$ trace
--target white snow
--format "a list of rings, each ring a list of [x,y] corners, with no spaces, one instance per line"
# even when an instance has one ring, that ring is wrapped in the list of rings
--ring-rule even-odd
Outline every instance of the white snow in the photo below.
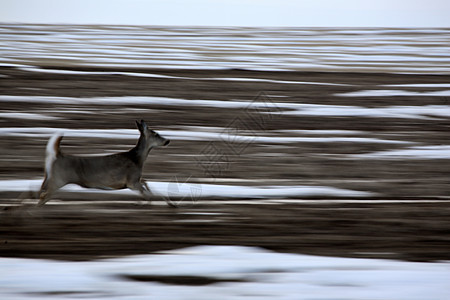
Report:
[[[443,97],[450,96],[450,90],[435,91],[421,92],[410,91],[398,90],[362,90],[360,91],[334,94],[337,96],[354,97],[377,97],[400,96],[438,96]]]
[[[428,119],[432,117],[446,118],[450,117],[450,105],[433,105],[411,106],[393,106],[369,108],[367,107],[345,105],[329,105],[307,104],[292,104],[288,107],[294,110],[280,112],[280,114],[302,116],[302,115],[336,117],[356,117],[379,118],[394,118],[417,119]],[[279,107],[287,107],[282,104],[277,103]]]
[[[87,98],[65,97],[33,96],[22,96],[0,95],[0,101],[11,102],[35,102],[52,104],[103,105],[113,105],[124,106],[133,104],[144,105],[190,106],[196,106],[220,108],[252,110],[259,111],[264,114],[281,115],[295,115],[300,116],[305,115],[331,117],[367,117],[390,118],[404,118],[427,119],[430,117],[450,117],[450,105],[395,106],[391,106],[371,108],[358,106],[344,105],[330,105],[276,102],[268,98],[264,99],[263,97],[258,101],[246,101],[234,100],[224,101],[216,100],[182,99],[158,97],[99,97]]]
[[[369,133],[364,131],[350,130],[299,130],[293,129],[295,130],[277,130],[277,132],[286,133],[300,134],[311,135],[362,135],[367,134]]]
[[[425,83],[423,84],[395,84],[385,85],[383,86],[396,87],[410,87],[429,88],[450,88],[450,83]]]
[[[285,80],[276,80],[256,78],[234,77],[210,77],[206,78],[200,77],[194,77],[174,76],[157,74],[138,72],[115,72],[87,71],[62,70],[58,69],[44,69],[36,67],[30,66],[18,68],[22,70],[46,73],[60,74],[83,75],[120,75],[136,77],[161,78],[168,79],[202,80],[207,81],[231,81],[254,82],[277,83],[285,84],[312,85],[346,86],[351,86],[348,84],[342,84],[322,82],[297,81]]]
[[[85,262],[68,262],[34,259],[12,258],[0,258],[0,298],[25,300],[44,299],[71,299],[75,298],[94,299],[186,299],[199,300],[222,299],[226,300],[241,299],[297,299],[320,300],[328,299],[351,300],[447,300],[450,293],[450,262],[420,263],[375,259],[344,258],[278,253],[254,247],[228,246],[197,246],[159,253]],[[214,284],[195,286],[136,281],[124,278],[132,275],[153,276],[201,276],[223,281]],[[240,282],[227,282],[226,279]]]
[[[353,157],[361,158],[384,159],[450,159],[450,145],[430,145],[428,146],[418,146],[410,147],[405,149],[384,151],[362,154],[357,154],[351,156]]]
[[[218,197],[229,198],[259,198],[282,197],[305,197],[318,196],[341,197],[369,197],[375,195],[374,193],[361,191],[357,191],[324,186],[306,186],[302,185],[284,186],[248,186],[230,185],[208,184],[197,184],[184,182],[174,179],[168,182],[148,181],[147,182],[153,194],[165,197],[173,198],[176,197],[181,198],[185,197],[196,198]],[[0,192],[5,191],[20,191],[39,190],[42,180],[36,179],[34,180],[0,180]],[[62,191],[81,192],[115,193],[125,195],[133,195],[136,193],[128,189],[115,191],[105,190],[87,189],[74,185],[67,185],[61,189]]]
[[[355,30],[328,28],[241,28],[237,27],[209,28],[189,27],[185,28],[167,27],[128,27],[68,26],[61,25],[57,26],[13,24],[2,24],[0,39],[0,65],[38,65],[51,61],[55,65],[59,65],[147,68],[229,69],[234,68],[257,70],[338,71],[351,71],[399,73],[449,73],[450,63],[448,30],[440,29],[425,30],[412,28],[408,29],[373,29]]]
[[[388,140],[376,138],[336,136],[327,137],[277,136],[264,136],[264,132],[253,132],[253,134],[237,134],[234,129],[221,128],[220,132],[214,127],[208,128],[203,128],[204,131],[199,131],[199,127],[191,130],[156,130],[162,135],[172,140],[214,141],[224,142],[232,147],[232,143],[293,143],[297,142],[314,143],[344,142],[351,143],[375,143],[398,144],[407,144],[412,142],[395,140]],[[62,132],[64,136],[71,137],[102,138],[105,139],[137,139],[139,135],[137,129],[76,129],[60,128],[38,127],[6,127],[0,129],[0,136],[15,136],[41,138],[49,137],[55,132]],[[338,131],[336,134],[340,135],[343,133]],[[334,134],[332,130],[328,133]]]
[[[139,133],[137,129],[75,129],[61,128],[39,127],[5,127],[0,129],[0,136],[12,136],[33,137],[35,138],[40,137],[44,137],[44,138],[52,136],[55,132],[59,132],[67,137],[86,137],[101,138],[124,139],[136,139],[139,137]]]
[[[183,99],[160,97],[129,96],[119,97],[94,97],[90,98],[74,97],[33,96],[24,96],[0,95],[0,101],[11,102],[26,102],[54,104],[66,104],[87,105],[110,105],[125,106],[134,104],[139,105],[156,105],[179,106],[199,106],[219,108],[233,108],[237,109],[246,108],[277,108],[274,103],[267,101],[266,102],[260,101],[230,101],[210,100],[188,99]]]
[[[0,112],[0,118],[20,119],[31,120],[56,120],[61,119],[58,117],[41,114],[34,113],[14,112]]]

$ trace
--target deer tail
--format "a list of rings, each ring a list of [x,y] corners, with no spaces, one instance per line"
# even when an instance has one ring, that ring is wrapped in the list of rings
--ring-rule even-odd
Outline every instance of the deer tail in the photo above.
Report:
[[[53,165],[57,158],[58,154],[60,154],[60,143],[63,137],[63,135],[62,134],[58,132],[51,137],[48,142],[46,148],[45,170],[45,174],[48,179],[50,176]]]

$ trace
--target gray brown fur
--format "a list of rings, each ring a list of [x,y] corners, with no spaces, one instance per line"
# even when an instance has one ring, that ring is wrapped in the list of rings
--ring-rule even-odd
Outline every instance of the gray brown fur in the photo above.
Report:
[[[45,177],[39,192],[39,206],[44,205],[55,191],[67,184],[76,184],[86,188],[109,189],[114,190],[128,188],[139,192],[145,199],[149,201],[152,194],[147,184],[141,180],[142,169],[148,155],[152,148],[159,146],[164,146],[168,144],[169,140],[162,137],[154,131],[148,128],[146,123],[142,120],[141,122],[135,121],[140,132],[140,137],[135,147],[128,151],[115,154],[95,157],[84,157],[68,155],[61,152],[59,146],[63,136],[55,136],[49,140],[47,148],[46,168]],[[166,200],[170,206],[175,206],[170,200]]]

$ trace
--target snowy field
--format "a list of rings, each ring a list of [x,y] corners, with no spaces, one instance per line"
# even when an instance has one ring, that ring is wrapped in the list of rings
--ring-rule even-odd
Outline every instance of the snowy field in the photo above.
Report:
[[[416,300],[448,300],[450,293],[449,219],[450,103],[450,37],[448,29],[340,28],[179,28],[128,26],[61,26],[0,24],[0,280],[0,299],[195,299]],[[131,149],[139,136],[133,122],[144,118],[156,131],[172,141],[168,147],[153,149],[142,172],[154,195],[153,205],[136,206],[140,197],[130,190],[106,191],[67,186],[41,209],[35,209],[27,192],[38,190],[42,180],[46,140],[56,132],[63,132],[62,151],[77,155],[105,155]],[[180,209],[167,208],[166,200],[179,201]]]
[[[263,28],[227,28],[126,26],[57,26],[10,24],[4,24],[0,26],[1,54],[0,63],[12,65],[33,65],[40,63],[63,65],[93,65],[105,67],[134,67],[175,68],[204,69],[235,68],[259,70],[373,71],[380,72],[415,73],[448,73],[450,65],[448,29],[408,28]]]
[[[166,198],[178,199],[183,198],[192,198],[194,201],[200,198],[214,198],[218,197],[225,198],[244,198],[253,199],[297,197],[332,197],[345,198],[343,197],[363,198],[375,195],[371,193],[320,186],[248,186],[230,185],[208,184],[196,184],[184,182],[173,181],[169,182],[147,182],[154,195]],[[0,182],[0,191],[4,192],[9,191],[38,191],[43,180],[6,180]],[[108,191],[82,188],[76,185],[69,185],[61,189],[62,191],[79,192],[93,192],[109,194],[128,195],[134,195],[138,196],[137,193],[130,190],[112,191]]]
[[[323,300],[327,299],[346,300],[447,300],[450,293],[450,262],[423,263],[405,262],[389,260],[342,258],[275,253],[258,248],[231,246],[198,246],[154,254],[84,262],[66,262],[32,259],[0,258],[2,269],[0,276],[0,298],[5,299],[124,299],[227,299],[293,299]]]

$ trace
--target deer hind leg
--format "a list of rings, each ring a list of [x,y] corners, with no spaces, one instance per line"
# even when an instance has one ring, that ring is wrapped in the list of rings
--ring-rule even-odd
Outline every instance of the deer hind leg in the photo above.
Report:
[[[66,184],[60,180],[56,180],[52,178],[50,178],[46,176],[41,186],[39,193],[38,192],[39,200],[37,206],[43,206],[46,202],[50,200],[51,195],[57,190]]]

